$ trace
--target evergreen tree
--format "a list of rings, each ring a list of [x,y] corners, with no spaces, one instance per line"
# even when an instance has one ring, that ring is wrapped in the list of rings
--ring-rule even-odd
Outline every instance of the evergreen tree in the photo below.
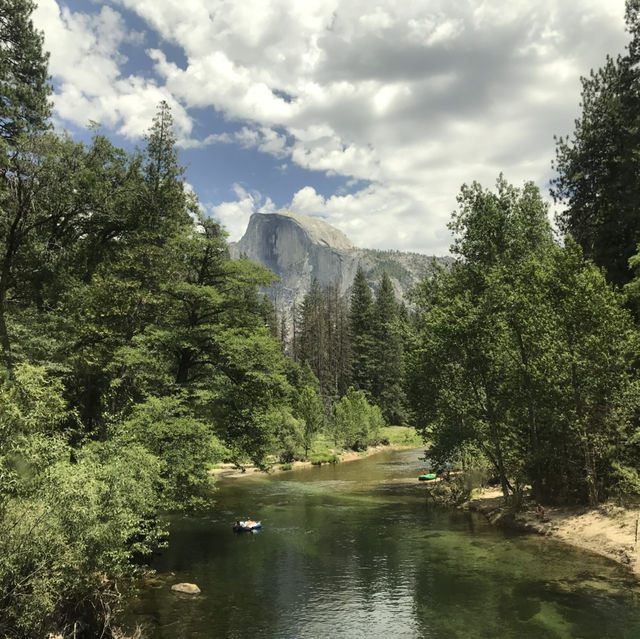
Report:
[[[328,324],[328,355],[329,361],[328,366],[330,374],[328,389],[328,398],[333,401],[345,394],[351,382],[350,357],[350,345],[348,318],[348,304],[346,298],[340,294],[337,284],[330,284],[324,291],[326,310],[326,320]]]
[[[296,349],[295,353],[296,359],[299,363],[307,363],[320,382],[321,389],[326,386],[329,373],[328,369],[327,346],[328,339],[327,334],[329,328],[326,321],[326,310],[323,292],[318,281],[314,279],[298,310],[298,315],[296,323],[296,332],[297,336],[295,341]]]
[[[640,240],[640,99],[637,87],[640,82],[640,1],[626,0],[626,22],[631,38],[627,53],[616,58],[607,57],[605,65],[582,80],[581,117],[576,120],[572,138],[561,137],[557,140],[555,168],[558,176],[552,181],[552,194],[557,202],[566,205],[558,217],[561,228],[572,235],[582,247],[586,256],[605,268],[609,280],[621,286],[632,278],[627,264]]]
[[[169,105],[163,100],[159,105],[151,127],[145,138],[145,143],[143,169],[147,188],[143,202],[140,223],[146,227],[147,232],[156,243],[162,243],[164,237],[176,232],[190,222],[188,214],[189,208],[194,208],[195,203],[190,203],[184,189],[183,169],[178,163],[175,135],[173,129],[173,120]]]
[[[374,365],[372,355],[374,342],[373,329],[373,322],[374,302],[372,293],[361,266],[359,266],[353,282],[349,308],[349,330],[351,346],[351,377],[354,387],[370,394],[372,390],[373,372]]]
[[[15,259],[26,237],[33,230],[32,214],[40,215],[34,192],[42,193],[42,185],[36,174],[42,163],[42,157],[50,151],[49,139],[39,140],[39,136],[48,128],[50,87],[47,82],[47,55],[42,51],[43,36],[35,30],[30,17],[35,5],[29,0],[1,0],[0,5],[0,116],[0,356],[6,365],[12,366],[11,340],[7,326],[7,302],[15,269]]]
[[[406,399],[404,389],[404,350],[398,307],[390,278],[385,271],[382,275],[374,305],[372,334],[374,341],[371,355],[373,364],[372,373],[371,395],[375,404],[379,406],[386,421],[392,424],[403,424],[406,419]]]
[[[21,136],[29,136],[47,130],[50,113],[49,99],[51,88],[48,82],[48,53],[43,52],[43,35],[34,29],[31,16],[36,4],[31,0],[0,0],[0,91],[0,137],[5,145],[2,154],[7,153],[7,147],[15,149]]]
[[[325,407],[328,413],[331,404],[345,392],[349,385],[350,373],[350,343],[349,339],[346,301],[339,293],[338,288],[334,283],[322,289],[315,279],[299,310],[298,317],[295,323],[295,347],[296,361],[308,364],[318,379]]]

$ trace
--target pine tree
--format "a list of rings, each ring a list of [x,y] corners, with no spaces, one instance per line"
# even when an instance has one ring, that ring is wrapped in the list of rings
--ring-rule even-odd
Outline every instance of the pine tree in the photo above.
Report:
[[[640,241],[640,110],[640,94],[637,89],[640,81],[640,0],[626,0],[626,27],[632,37],[627,54],[616,58],[607,57],[605,65],[582,80],[581,117],[576,120],[573,136],[557,140],[555,169],[558,175],[552,182],[552,194],[555,200],[566,207],[558,216],[561,228],[572,236],[582,247],[586,256],[605,268],[610,281],[620,285],[632,279],[627,263]]]
[[[34,193],[43,191],[43,177],[37,174],[42,167],[42,157],[50,150],[48,141],[38,139],[38,135],[48,128],[50,86],[47,82],[47,56],[42,49],[43,36],[34,29],[30,16],[35,6],[30,0],[0,0],[0,341],[1,357],[7,366],[12,366],[11,341],[7,327],[7,302],[18,252],[34,223],[26,221],[39,213]]]
[[[294,325],[294,350],[295,360],[302,364],[308,364],[319,381],[321,394],[327,413],[334,402],[343,395],[350,383],[350,347],[346,299],[340,295],[337,284],[331,284],[323,290],[315,279],[298,312]]]
[[[404,389],[404,349],[400,327],[399,310],[395,297],[391,281],[387,273],[383,271],[373,311],[373,328],[372,332],[374,340],[372,355],[373,362],[371,395],[373,400],[380,408],[386,421],[393,424],[402,424],[406,419],[406,399]]]
[[[48,53],[43,52],[43,35],[35,29],[30,18],[36,4],[30,0],[0,0],[0,138],[10,147],[15,147],[21,135],[30,135],[47,129],[50,112],[49,98],[51,90],[48,80]]]
[[[328,327],[325,320],[324,298],[318,281],[314,279],[298,310],[298,315],[295,325],[296,331],[295,350],[295,360],[302,364],[307,363],[320,382],[321,388],[325,387],[328,373],[326,353],[327,349],[327,333]]]
[[[158,106],[152,125],[145,138],[144,161],[143,169],[147,188],[140,222],[144,224],[156,243],[163,243],[163,238],[190,223],[188,212],[190,205],[195,207],[195,203],[190,203],[184,189],[184,169],[179,165],[171,111],[167,102],[163,100]]]
[[[372,293],[361,266],[359,266],[354,279],[350,300],[349,317],[349,328],[351,347],[351,375],[353,384],[356,388],[364,391],[370,395],[372,388],[372,370],[373,366],[372,353],[374,340],[373,335],[373,308],[374,302]]]

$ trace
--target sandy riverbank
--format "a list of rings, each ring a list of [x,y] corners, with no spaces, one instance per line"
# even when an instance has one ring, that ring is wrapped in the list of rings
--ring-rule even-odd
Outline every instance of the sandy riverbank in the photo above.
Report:
[[[483,513],[489,520],[497,525],[514,526],[522,530],[551,537],[578,548],[605,556],[627,566],[640,578],[640,545],[636,539],[637,523],[640,510],[631,510],[610,505],[604,505],[596,509],[559,507],[546,507],[540,512],[535,506],[512,517],[504,515],[504,503],[501,491],[490,489],[483,492],[465,504],[464,508]]]
[[[245,477],[257,474],[266,474],[270,475],[290,471],[281,469],[281,464],[277,464],[273,466],[268,470],[264,471],[254,466],[246,466],[244,470],[232,464],[222,464],[221,466],[210,470],[209,472],[216,477],[233,478]],[[380,452],[391,450],[400,450],[414,448],[416,446],[406,446],[395,444],[385,445],[370,447],[367,450],[358,452],[352,451],[343,451],[337,454],[339,463],[351,461],[364,458]],[[303,468],[312,466],[312,463],[307,461],[297,461],[292,463],[291,470]]]

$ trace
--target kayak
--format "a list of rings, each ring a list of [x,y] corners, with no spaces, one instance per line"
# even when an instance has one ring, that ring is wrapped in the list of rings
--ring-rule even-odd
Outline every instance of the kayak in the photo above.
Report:
[[[427,480],[432,480],[436,478],[436,474],[434,473],[424,473],[418,476],[418,480],[422,481]]]
[[[248,532],[255,531],[260,529],[262,525],[260,521],[254,521],[249,520],[245,521],[239,521],[232,525],[235,532]]]

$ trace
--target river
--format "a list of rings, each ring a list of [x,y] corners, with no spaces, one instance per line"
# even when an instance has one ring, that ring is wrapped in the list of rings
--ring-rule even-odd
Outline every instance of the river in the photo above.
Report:
[[[503,533],[490,526],[481,516],[427,505],[424,486],[415,479],[423,467],[420,449],[383,452],[362,460],[272,475],[220,480],[216,508],[209,516],[172,520],[170,545],[155,561],[159,579],[131,604],[128,621],[142,624],[152,639],[248,638],[426,638],[637,639],[640,635],[640,586],[627,570],[612,562],[540,537]],[[232,522],[247,517],[262,519],[263,529],[256,533],[233,533]],[[183,581],[197,583],[203,593],[195,597],[173,593],[169,585]]]

